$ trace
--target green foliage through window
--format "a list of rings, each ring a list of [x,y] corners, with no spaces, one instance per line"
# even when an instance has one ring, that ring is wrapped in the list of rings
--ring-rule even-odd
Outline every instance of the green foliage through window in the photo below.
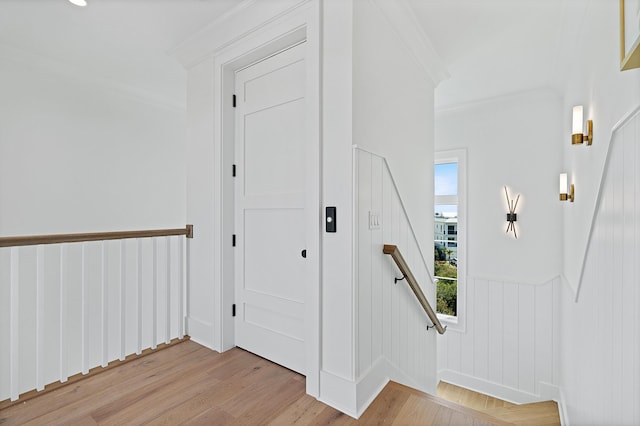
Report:
[[[457,316],[457,281],[441,279],[437,279],[437,312],[446,315]]]
[[[451,258],[451,250],[446,248],[441,244],[436,243],[434,249],[434,271],[437,281],[437,302],[436,311],[441,314],[457,316],[457,266],[455,260]]]

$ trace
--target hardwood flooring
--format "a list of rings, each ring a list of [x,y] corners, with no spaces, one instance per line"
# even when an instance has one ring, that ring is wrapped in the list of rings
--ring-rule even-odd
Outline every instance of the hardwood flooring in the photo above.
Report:
[[[305,394],[305,380],[302,376],[238,348],[219,354],[188,340],[158,352],[52,391],[27,401],[0,410],[0,424],[4,426],[21,424],[32,425],[71,424],[78,425],[136,425],[140,424],[163,425],[223,425],[227,424],[242,425],[267,424],[273,425],[378,424],[407,425],[464,425],[515,424],[497,419],[491,415],[422,393],[395,383],[390,382],[358,421],[328,406]]]
[[[444,382],[439,382],[437,390],[438,396],[445,399],[461,405],[481,411],[492,416],[516,425],[559,426],[561,425],[557,403],[553,401],[547,401],[536,403],[517,405]]]
[[[437,395],[442,398],[461,405],[478,410],[508,407],[512,407],[517,405],[479,393],[442,381],[438,384],[437,391]]]

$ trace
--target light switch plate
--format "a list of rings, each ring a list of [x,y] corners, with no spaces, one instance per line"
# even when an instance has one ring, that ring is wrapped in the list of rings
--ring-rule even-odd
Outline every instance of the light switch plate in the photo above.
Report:
[[[381,225],[380,212],[370,211],[369,214],[369,229],[372,230],[380,229]]]

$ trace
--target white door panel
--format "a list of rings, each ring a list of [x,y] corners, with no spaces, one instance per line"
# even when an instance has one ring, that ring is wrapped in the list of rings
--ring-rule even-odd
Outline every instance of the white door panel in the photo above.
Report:
[[[269,209],[268,205],[278,206],[276,208],[280,209],[287,208],[292,209],[301,208],[305,208],[305,204],[301,203],[301,198],[305,195],[302,191],[301,193],[284,193],[268,195],[253,195],[244,197],[244,208],[249,210],[254,209],[262,209],[260,208]]]
[[[260,306],[260,304],[266,301],[266,304],[270,310],[277,312],[285,316],[298,317],[304,314],[304,303],[291,303],[290,299],[283,298],[276,296],[255,292],[247,292],[244,297],[244,303],[256,306]],[[302,339],[302,335],[297,337]]]
[[[297,100],[245,115],[244,142],[245,185],[244,190],[246,195],[276,194],[280,193],[303,192],[305,187],[304,176],[305,163],[304,159],[305,147],[303,143],[304,139],[304,99]],[[286,117],[286,123],[282,123],[283,117]],[[292,162],[292,159],[300,160]]]
[[[305,132],[305,44],[302,43],[236,73],[236,174],[236,293],[236,345],[301,373],[306,373],[304,330],[305,305],[308,277],[306,260],[302,256],[310,224],[307,207],[306,178],[309,142]]]
[[[283,321],[283,317],[288,315],[273,310],[262,308],[261,306],[245,302],[244,319],[247,323],[251,324],[261,329],[303,342],[304,342],[304,329],[303,324],[298,321],[296,315],[289,316],[288,321]]]
[[[299,53],[305,48],[303,43],[257,63],[237,73],[242,75],[241,87],[236,79],[236,88],[242,90],[235,93],[243,100],[248,113],[268,108],[297,99],[304,98],[306,93],[305,76],[305,66],[304,57]]]
[[[244,234],[244,259],[245,263],[244,290],[265,293],[300,303],[304,302],[304,260],[300,254],[304,246],[304,235],[298,231],[304,228],[304,209],[246,209],[245,213]]]
[[[241,336],[242,343],[238,345],[265,358],[273,361],[297,372],[305,372],[305,361],[304,356],[305,344],[302,337],[304,325],[297,316],[289,316],[279,311],[262,308],[263,303],[258,304],[243,303],[240,308],[241,312],[237,325],[242,324],[241,335],[237,335],[237,339]],[[293,336],[297,333],[301,338]]]

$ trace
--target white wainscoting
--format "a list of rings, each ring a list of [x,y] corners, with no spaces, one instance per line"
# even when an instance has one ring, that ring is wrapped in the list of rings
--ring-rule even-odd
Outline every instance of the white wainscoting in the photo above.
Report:
[[[557,391],[553,385],[558,382],[554,376],[554,355],[557,343],[558,304],[554,295],[560,283],[559,277],[540,284],[524,284],[472,277],[467,277],[467,324],[465,332],[450,330],[438,342],[438,371],[439,379],[516,403],[524,403],[557,398]]]
[[[184,335],[184,279],[185,237],[157,237],[132,240],[105,241],[5,248],[0,249],[0,383],[0,402],[7,399],[16,400],[19,395],[57,381],[64,382],[71,376],[80,373],[86,374],[91,369],[142,351]]]
[[[582,425],[587,424],[640,425],[640,145],[640,107],[614,129],[586,256],[578,300],[567,285],[562,288],[562,312],[561,385],[566,424]],[[584,208],[576,199],[575,208]]]
[[[435,308],[435,289],[387,165],[383,158],[357,148],[354,150],[355,164],[355,209],[357,216],[355,233],[356,249],[355,257],[356,343],[356,378],[358,382],[358,408],[365,407],[390,379],[435,395],[436,379],[436,330],[427,328],[431,323],[405,281],[394,284],[394,277],[402,277],[390,256],[383,254],[383,244],[397,245],[417,279],[429,301]],[[379,227],[370,230],[370,214],[377,215]]]

